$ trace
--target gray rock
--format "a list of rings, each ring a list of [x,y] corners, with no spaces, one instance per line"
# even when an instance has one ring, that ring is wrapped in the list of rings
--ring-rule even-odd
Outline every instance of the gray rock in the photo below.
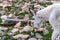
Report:
[[[44,36],[45,35],[49,33],[49,31],[47,29],[43,31]]]
[[[38,40],[35,38],[30,38],[27,40]]]
[[[42,38],[42,36],[38,33],[36,33],[36,38]]]
[[[42,39],[37,39],[40,40],[44,40]]]
[[[16,40],[26,40],[23,38],[19,38]]]
[[[23,2],[23,0],[18,0],[19,2]]]

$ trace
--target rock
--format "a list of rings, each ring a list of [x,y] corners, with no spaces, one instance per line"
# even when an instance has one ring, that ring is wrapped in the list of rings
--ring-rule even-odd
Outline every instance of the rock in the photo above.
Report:
[[[48,34],[49,32],[46,28],[43,32],[44,35]]]
[[[16,18],[18,17],[13,14],[9,14],[8,17],[12,18]]]
[[[13,27],[15,27],[19,28],[21,24],[21,22],[19,22]]]
[[[9,6],[13,6],[6,0],[4,0],[2,3],[4,7]]]
[[[15,39],[22,38],[28,38],[30,36],[26,34],[27,35],[19,34],[12,37]]]
[[[19,38],[16,40],[26,40],[23,38]]]
[[[14,14],[9,14],[8,17],[12,17],[13,15]]]
[[[10,31],[13,33],[17,32],[18,31],[20,30],[16,28],[14,28]]]
[[[35,8],[34,11],[36,12],[40,10],[41,6],[39,5],[35,5],[34,8]]]
[[[20,34],[19,34],[12,37],[15,39],[16,39],[24,35]]]
[[[7,19],[7,16],[6,15],[2,15],[1,18],[2,19]]]
[[[25,14],[24,20],[27,21],[29,20],[29,15],[27,14]]]
[[[4,31],[8,30],[8,28],[4,27],[0,27],[0,30],[4,30]]]
[[[45,2],[45,0],[31,0],[34,2]]]
[[[11,2],[14,0],[9,0]]]
[[[37,39],[40,40],[44,40],[42,39]]]
[[[36,5],[33,7],[38,8],[40,9],[40,5]]]
[[[23,35],[22,39],[23,38],[28,38],[30,36],[28,35]]]
[[[5,19],[7,19],[7,16],[5,15],[3,15],[1,16],[2,22],[3,25],[5,23]]]
[[[26,32],[34,30],[33,29],[33,27],[32,27],[28,25],[26,26],[21,30],[19,31],[21,32],[26,31]]]
[[[47,0],[38,0],[38,2],[45,2]]]
[[[38,31],[43,31],[45,29],[43,28],[38,28]]]
[[[24,11],[25,11],[29,12],[29,8],[25,2],[25,5],[20,8]]]
[[[0,10],[0,14],[3,14],[1,15],[5,14],[6,11],[4,10]]]
[[[36,33],[36,38],[42,38],[42,36],[38,33]]]
[[[38,40],[35,38],[30,38],[27,40]]]
[[[26,27],[22,29],[25,31],[29,31],[33,30],[31,26],[24,26]]]
[[[23,0],[18,0],[19,2],[23,2]]]

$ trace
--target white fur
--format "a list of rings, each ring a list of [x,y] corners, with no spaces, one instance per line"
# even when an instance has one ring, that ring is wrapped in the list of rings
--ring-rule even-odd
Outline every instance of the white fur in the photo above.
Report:
[[[58,35],[59,35],[60,31],[60,3],[56,3],[58,4],[54,4],[49,6],[44,9],[41,10],[36,13],[35,22],[34,20],[34,25],[35,27],[39,27],[40,24],[41,26],[41,20],[47,20],[49,21],[54,30],[52,36],[52,40],[55,40]],[[42,22],[43,22],[44,21],[42,21]],[[38,24],[39,24],[39,25],[38,26]],[[59,38],[59,40],[60,40],[60,39]]]

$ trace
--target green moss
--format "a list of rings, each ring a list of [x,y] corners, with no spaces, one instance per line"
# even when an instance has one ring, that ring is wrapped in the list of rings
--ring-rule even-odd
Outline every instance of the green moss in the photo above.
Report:
[[[2,8],[4,7],[0,6],[0,10],[2,10]]]
[[[29,16],[29,19],[32,20],[34,18],[31,16]]]
[[[26,12],[18,13],[20,14],[16,13],[15,14],[16,16],[20,16],[18,17],[22,19],[25,17],[26,16],[24,15],[29,13],[25,11]]]
[[[2,37],[2,34],[0,32],[0,37]]]
[[[46,7],[46,3],[44,2],[43,2],[38,3],[42,6]]]
[[[48,5],[54,4],[51,2],[46,2],[47,6]]]
[[[52,31],[51,26],[49,22],[47,21],[48,24],[47,29],[49,32],[48,34],[44,35],[43,34],[43,39],[46,40],[51,40],[51,38],[53,30]]]
[[[47,40],[51,39],[52,34],[52,30],[49,30],[49,33],[43,36],[45,37],[42,39]]]
[[[50,2],[39,2],[41,3],[37,3],[40,4],[41,6],[48,7],[45,5],[50,5],[54,3]]]
[[[0,17],[0,25],[2,23],[2,19]]]
[[[18,30],[17,33],[16,31],[14,35],[20,34],[20,32]]]
[[[18,13],[20,14],[17,13],[14,15],[19,16],[20,15],[24,16],[26,16],[24,15],[29,13],[25,11],[26,12]]]
[[[25,27],[27,24],[27,22],[21,22],[20,28],[21,27]]]
[[[7,34],[3,35],[5,36],[4,40],[14,40],[12,36]]]
[[[3,6],[0,6],[1,9]]]

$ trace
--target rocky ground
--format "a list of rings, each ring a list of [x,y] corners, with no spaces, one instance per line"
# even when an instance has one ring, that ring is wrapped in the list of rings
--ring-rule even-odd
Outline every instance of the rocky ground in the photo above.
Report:
[[[2,3],[5,3],[3,2],[1,3],[1,5],[0,5],[0,12],[1,13],[0,16],[1,18],[0,18],[0,38],[1,40],[51,40],[52,31],[53,31],[51,25],[49,24],[49,22],[44,22],[43,27],[41,28],[36,29],[33,27],[34,18],[33,17],[34,12],[38,11],[38,10],[44,9],[46,7],[54,3],[59,3],[57,1],[44,1],[44,2],[38,2],[38,1],[25,1],[23,0],[23,1],[14,1],[13,3],[11,2],[12,3],[12,6],[9,7],[6,7],[7,8],[3,7],[3,4]],[[2,20],[3,18],[6,17],[6,14],[9,19],[13,19],[16,18],[16,20],[10,21],[9,20]],[[5,22],[2,24],[3,21]],[[31,12],[31,10],[34,10]],[[2,16],[5,15],[4,17]],[[9,2],[7,2],[9,4]],[[17,19],[19,19],[18,21]],[[35,8],[35,7],[37,7]],[[22,19],[22,20],[21,19]],[[21,21],[20,20],[21,20]]]

